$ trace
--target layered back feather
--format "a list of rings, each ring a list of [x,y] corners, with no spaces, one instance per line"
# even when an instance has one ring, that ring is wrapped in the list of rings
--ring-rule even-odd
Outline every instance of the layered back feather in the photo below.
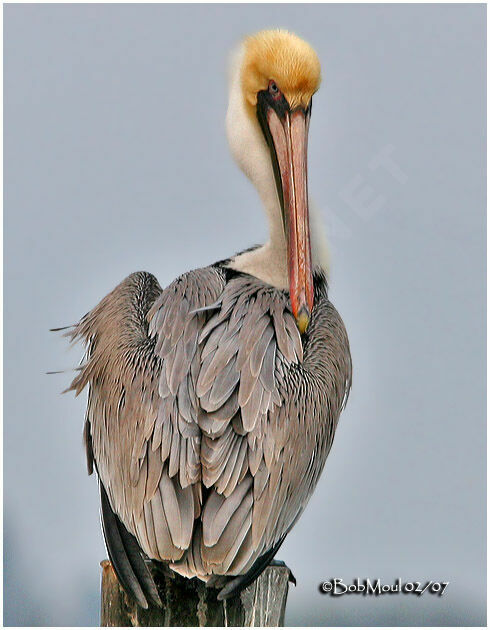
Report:
[[[325,280],[317,276],[315,304],[307,334],[301,337],[291,312],[288,294],[246,274],[235,273],[218,265],[186,273],[162,291],[154,277],[146,273],[132,274],[85,316],[72,332],[73,339],[81,339],[87,344],[87,359],[71,387],[78,393],[88,384],[89,394],[85,433],[89,462],[93,459],[112,508],[149,557],[164,562],[180,574],[207,580],[213,575],[238,575],[248,572],[257,560],[279,544],[301,514],[315,486],[332,443],[336,425],[351,384],[351,366],[348,339],[341,319],[327,297]]]

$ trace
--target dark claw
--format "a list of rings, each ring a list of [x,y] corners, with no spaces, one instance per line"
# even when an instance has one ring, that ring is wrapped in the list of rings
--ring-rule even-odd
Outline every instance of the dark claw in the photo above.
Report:
[[[170,569],[166,563],[151,560],[147,558],[145,562],[150,570],[152,570],[156,573],[169,578],[174,579],[175,577],[175,572]]]
[[[297,582],[295,577],[290,568],[286,565],[284,561],[281,561],[275,559],[271,561],[269,566],[278,566],[287,568],[289,571],[289,581],[295,585],[296,587]]]

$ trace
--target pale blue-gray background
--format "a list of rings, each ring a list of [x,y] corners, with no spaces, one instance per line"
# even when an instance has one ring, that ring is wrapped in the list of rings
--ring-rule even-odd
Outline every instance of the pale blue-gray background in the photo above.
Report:
[[[66,351],[65,340],[48,332],[49,327],[73,323],[130,272],[141,269],[153,272],[164,286],[181,272],[215,261],[265,238],[265,226],[256,193],[229,159],[224,131],[227,53],[241,35],[266,27],[284,26],[309,39],[321,57],[324,81],[314,104],[310,138],[310,188],[328,226],[332,259],[331,296],[344,318],[351,338],[355,385],[324,474],[306,512],[279,554],[295,572],[299,584],[289,592],[288,624],[353,625],[485,625],[485,61],[485,6],[471,5],[6,5],[5,9],[5,384],[4,445],[5,623],[13,625],[98,625],[99,562],[104,556],[95,479],[86,477],[81,438],[85,399],[59,395],[72,375],[45,376],[45,371],[77,365],[81,349]],[[317,585],[330,576],[450,581],[445,596],[321,597]],[[385,152],[397,167],[375,166]]]

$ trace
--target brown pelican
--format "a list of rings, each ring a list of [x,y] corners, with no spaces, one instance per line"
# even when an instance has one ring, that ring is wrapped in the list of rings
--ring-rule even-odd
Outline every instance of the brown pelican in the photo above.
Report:
[[[78,394],[88,385],[88,403],[84,433],[89,473],[95,466],[100,482],[103,529],[109,555],[122,587],[142,606],[161,603],[147,559],[189,578],[196,577],[220,589],[221,600],[248,585],[270,563],[284,539],[302,513],[320,477],[351,382],[351,359],[345,326],[327,296],[326,255],[321,229],[309,214],[307,179],[307,140],[313,95],[320,85],[320,62],[309,44],[287,31],[273,30],[246,38],[233,60],[226,130],[233,156],[259,192],[269,222],[270,236],[268,243],[203,268],[184,273],[164,290],[152,274],[138,271],[124,280],[76,325],[69,335],[86,343],[86,357],[71,387]]]

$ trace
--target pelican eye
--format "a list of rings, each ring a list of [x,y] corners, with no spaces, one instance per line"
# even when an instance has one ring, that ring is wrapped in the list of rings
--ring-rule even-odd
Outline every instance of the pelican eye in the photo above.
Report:
[[[272,95],[277,96],[280,92],[280,91],[276,83],[272,80],[271,80],[268,87],[269,91]]]

